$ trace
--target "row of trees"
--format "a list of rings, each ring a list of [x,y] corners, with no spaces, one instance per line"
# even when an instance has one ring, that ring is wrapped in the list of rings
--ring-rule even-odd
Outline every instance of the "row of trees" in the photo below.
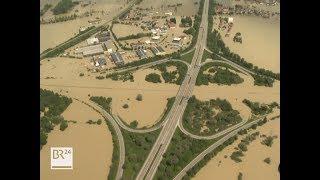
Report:
[[[65,16],[61,16],[55,17],[51,19],[48,21],[41,21],[39,22],[43,24],[48,23],[52,23],[63,22],[76,19],[78,16],[79,15],[73,14],[71,15]]]
[[[115,73],[114,73],[106,75],[106,78],[110,78],[115,81],[117,81],[122,80],[123,82],[131,80],[130,81],[130,82],[134,82],[134,77],[132,73],[133,72],[125,71],[127,72]]]
[[[119,37],[118,40],[120,41],[134,39],[138,39],[144,37],[150,37],[152,33],[139,33],[137,34],[133,34],[123,37]]]
[[[278,103],[277,102],[273,102],[269,104],[261,104],[258,102],[253,102],[247,99],[244,99],[242,102],[250,108],[252,113],[256,115],[264,115],[272,112],[273,110],[273,108],[278,108],[280,107]]]
[[[227,128],[228,126],[233,125],[239,123],[242,119],[240,116],[238,111],[233,109],[230,103],[226,100],[222,100],[218,98],[216,99],[212,99],[209,101],[201,101],[196,99],[193,95],[189,100],[183,116],[183,124],[186,129],[191,132],[195,134],[201,135],[205,134],[206,135],[210,135]],[[222,110],[217,113],[213,110],[214,108]],[[202,130],[205,125],[207,129],[203,131]]]

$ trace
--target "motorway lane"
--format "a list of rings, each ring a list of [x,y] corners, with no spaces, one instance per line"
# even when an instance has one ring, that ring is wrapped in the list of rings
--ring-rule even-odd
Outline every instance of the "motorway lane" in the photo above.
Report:
[[[166,122],[159,136],[149,154],[138,175],[136,179],[140,180],[145,179],[151,180],[153,177],[162,159],[162,156],[165,152],[178,125],[179,120],[182,116],[187,104],[188,100],[192,94],[192,91],[200,68],[200,64],[202,56],[204,49],[203,49],[206,42],[207,28],[208,5],[209,1],[205,0],[204,5],[201,24],[199,29],[199,33],[194,56],[191,63],[191,68],[188,69],[187,75],[179,89],[176,99],[173,106],[174,111],[170,111],[166,119]]]

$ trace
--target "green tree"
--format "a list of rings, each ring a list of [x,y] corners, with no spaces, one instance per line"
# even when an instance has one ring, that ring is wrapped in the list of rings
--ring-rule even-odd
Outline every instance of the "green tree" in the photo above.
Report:
[[[141,101],[142,101],[142,94],[138,94],[136,98],[136,100]]]
[[[138,124],[138,122],[139,121],[135,120],[130,123],[130,127],[135,128],[137,128]]]
[[[60,130],[63,131],[68,127],[68,122],[64,120],[64,121],[61,122],[60,126]]]
[[[128,104],[124,104],[123,107],[124,108],[126,109],[130,107],[129,106]]]

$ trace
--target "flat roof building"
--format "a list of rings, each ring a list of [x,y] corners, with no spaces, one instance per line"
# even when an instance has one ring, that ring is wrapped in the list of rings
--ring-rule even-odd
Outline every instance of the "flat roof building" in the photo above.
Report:
[[[140,49],[139,48],[136,52],[140,59],[142,59],[147,58],[147,56],[144,50]]]
[[[80,48],[75,52],[78,53],[82,53],[84,57],[85,56],[90,56],[102,54],[104,53],[104,50],[101,44],[97,44],[99,45],[93,45]]]
[[[164,55],[165,53],[164,49],[162,47],[158,46],[154,47],[151,47],[151,51],[156,55]]]
[[[118,66],[125,64],[124,63],[123,59],[120,53],[118,52],[114,52],[116,53],[111,53],[111,56],[114,63]]]
[[[90,45],[98,44],[99,42],[98,38],[94,37],[92,38],[87,39],[87,44]]]

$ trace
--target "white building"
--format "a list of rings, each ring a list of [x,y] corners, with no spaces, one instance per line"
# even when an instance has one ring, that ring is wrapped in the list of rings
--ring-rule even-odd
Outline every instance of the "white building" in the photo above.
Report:
[[[87,39],[87,44],[90,45],[98,44],[99,42],[98,38],[94,37],[92,38]]]

